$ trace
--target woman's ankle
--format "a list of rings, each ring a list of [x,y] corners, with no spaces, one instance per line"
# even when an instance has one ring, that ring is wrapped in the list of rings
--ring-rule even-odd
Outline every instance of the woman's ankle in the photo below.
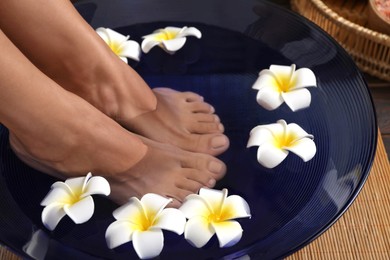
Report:
[[[129,170],[141,160],[145,155],[148,149],[139,139],[129,133],[129,138],[113,141],[103,137],[93,133],[88,141],[85,137],[78,141],[75,139],[67,143],[62,142],[58,144],[57,150],[51,145],[38,151],[37,146],[31,147],[29,143],[25,140],[21,141],[14,133],[10,132],[10,146],[19,159],[31,167],[35,169],[53,176],[63,179],[82,175],[88,172],[107,177],[112,177]]]
[[[86,100],[111,118],[119,120],[123,119],[127,120],[147,112],[155,110],[157,105],[157,100],[151,89],[143,79],[130,67],[116,56],[106,45],[95,47],[94,55],[87,54],[85,57],[68,57],[66,61],[62,61],[62,65],[54,70],[51,67],[51,77],[60,85],[69,91],[76,94]],[[71,65],[76,63],[78,67]]]
[[[25,125],[15,128],[10,127],[10,143],[13,150],[20,159],[32,167],[61,178],[76,176],[90,171],[103,176],[111,176],[128,170],[140,161],[146,155],[147,147],[140,139],[123,128],[117,123],[80,98],[65,94],[62,101],[67,100],[67,102],[59,102],[52,107],[54,113],[50,113],[48,118],[41,117],[42,124],[37,120],[34,127],[29,128]],[[55,114],[55,118],[50,118],[51,114]]]

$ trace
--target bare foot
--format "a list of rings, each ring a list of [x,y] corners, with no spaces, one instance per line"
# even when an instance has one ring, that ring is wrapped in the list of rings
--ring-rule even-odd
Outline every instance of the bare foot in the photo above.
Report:
[[[30,62],[12,43],[0,30],[0,47],[4,50],[4,54],[0,60],[0,93],[0,121],[10,130],[10,143],[12,148],[19,157],[28,164],[47,173],[63,179],[84,175],[90,171],[97,175],[106,177],[112,185],[113,189],[112,196],[118,202],[124,202],[131,196],[140,196],[148,192],[154,192],[175,198],[178,204],[186,196],[204,186],[212,187],[225,173],[225,165],[217,159],[209,155],[187,152],[167,144],[161,144],[145,139],[141,139],[128,131],[83,99],[63,89],[34,66]]]
[[[77,96],[60,89],[55,90],[53,86],[44,98],[50,102],[50,113],[38,107],[30,110],[29,114],[20,115],[22,126],[15,128],[10,128],[10,145],[17,156],[27,164],[36,169],[53,176],[62,179],[84,175],[90,171],[95,175],[104,176],[112,186],[112,199],[119,204],[125,203],[129,197],[136,196],[140,198],[145,194],[151,192],[175,199],[172,207],[178,207],[186,196],[192,193],[196,193],[202,187],[214,187],[215,183],[225,175],[226,167],[224,163],[210,155],[185,151],[169,144],[165,144],[132,134],[88,103]],[[56,96],[50,96],[53,91]]]
[[[197,94],[190,92],[180,92],[167,88],[156,88],[152,90],[157,98],[157,105],[156,109],[131,119],[124,119],[117,118],[118,122],[130,130],[149,138],[160,142],[167,143],[177,146],[187,151],[198,152],[214,155],[218,155],[225,151],[229,145],[229,139],[223,134],[224,128],[217,115],[214,114],[214,108],[203,100],[203,98]]]
[[[197,193],[201,187],[214,187],[217,181],[223,177],[226,171],[226,167],[224,163],[217,159],[209,155],[184,151],[171,145],[159,143],[145,138],[141,138],[144,143],[147,147],[147,152],[141,160],[129,169],[120,173],[114,173],[102,172],[99,174],[92,174],[103,176],[109,181],[112,191],[110,197],[117,203],[121,205],[127,202],[130,197],[135,196],[140,198],[147,193],[155,193],[173,199],[170,207],[179,207],[186,196],[193,193]],[[58,161],[49,163],[32,155],[14,134],[10,133],[10,143],[13,150],[20,159],[33,168],[61,179],[65,179],[69,177],[84,175],[86,173],[69,173],[63,172],[63,166],[59,170],[56,166],[60,164],[67,163]],[[43,150],[49,153],[54,152],[51,148]],[[74,168],[78,165],[74,165],[66,168]],[[59,154],[63,151],[59,148]],[[102,146],[100,149],[105,150]]]
[[[142,137],[143,142],[148,146],[148,150],[143,159],[133,167],[124,172],[108,178],[112,188],[112,199],[120,204],[127,202],[129,197],[133,196],[140,197],[149,192],[159,194],[174,199],[170,206],[175,207],[179,207],[186,196],[193,193],[197,193],[201,187],[214,187],[217,181],[221,179],[225,174],[226,170],[225,164],[219,160],[209,155],[185,151],[171,145],[159,143]]]
[[[13,41],[38,68],[61,86],[86,100],[108,116],[118,121],[129,129],[153,140],[172,144],[189,151],[218,155],[227,149],[229,145],[227,137],[223,134],[223,127],[217,116],[213,114],[212,107],[195,94],[186,92],[182,93],[167,89],[156,89],[152,91],[146,83],[134,70],[121,60],[117,56],[98,35],[82,18],[69,2],[45,4],[47,11],[37,10],[33,4],[24,4],[8,1],[3,7],[8,11],[0,13],[10,21],[14,20],[23,12],[29,15],[31,23],[22,26],[18,23],[4,22],[2,29],[7,32]],[[43,34],[51,36],[49,40],[40,36]],[[41,18],[33,20],[31,16]],[[29,42],[25,41],[27,35]]]
[[[90,171],[109,175],[126,170],[140,161],[147,152],[147,148],[138,137],[130,133],[113,120],[105,115],[81,98],[62,89],[55,90],[53,85],[45,97],[41,97],[41,104],[32,107],[25,113],[17,115],[17,125],[6,124],[10,132],[10,145],[19,158],[32,167],[59,178],[67,178],[82,175]],[[50,92],[54,92],[53,97]],[[48,110],[46,105],[50,106]]]

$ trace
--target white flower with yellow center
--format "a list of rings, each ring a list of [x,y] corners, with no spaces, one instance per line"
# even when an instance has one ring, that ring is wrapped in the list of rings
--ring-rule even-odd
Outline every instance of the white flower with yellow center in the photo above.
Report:
[[[186,220],[182,212],[177,209],[171,208],[165,208],[173,199],[168,199],[156,194],[149,193],[145,195],[139,200],[135,197],[130,198],[128,202],[114,211],[113,215],[116,220],[106,229],[106,241],[109,248],[112,249],[130,241],[132,241],[135,250],[137,254],[141,259],[154,257],[159,255],[163,248],[164,239],[162,229],[174,232],[180,235],[184,232],[184,228]]]
[[[184,46],[187,36],[193,36],[199,39],[202,37],[201,32],[197,28],[193,27],[186,27],[181,28],[175,27],[167,27],[163,29],[159,29],[155,31],[151,34],[143,36],[144,39],[141,45],[141,47],[144,53],[148,53],[154,46],[159,46],[165,50],[168,54],[173,54]]]
[[[306,162],[313,158],[316,152],[316,146],[313,140],[313,135],[309,134],[298,125],[294,123],[287,124],[285,120],[278,120],[277,123],[257,126],[251,130],[247,147],[255,146],[259,146],[257,153],[257,159],[260,164],[268,168],[273,168],[280,164],[287,156],[289,152],[293,152]]]
[[[45,207],[41,215],[44,226],[50,230],[54,230],[57,225],[62,218],[67,214],[77,225],[87,221],[92,217],[94,210],[94,203],[91,195],[97,194],[109,196],[110,192],[110,186],[105,178],[98,176],[92,177],[92,173],[88,173],[86,177],[69,178],[64,182],[59,181],[54,183],[51,187],[52,188],[40,204]]]
[[[130,36],[125,36],[113,30],[108,28],[103,28],[101,27],[96,29],[97,34],[103,39],[114,53],[121,59],[125,62],[128,63],[127,57],[134,60],[139,61],[141,51],[139,44],[135,41],[129,40]]]
[[[305,87],[316,87],[316,78],[312,70],[306,68],[295,70],[296,66],[293,63],[291,66],[271,65],[269,69],[260,70],[259,76],[252,88],[259,90],[256,98],[258,103],[267,110],[273,110],[279,107],[285,101],[292,111],[296,111],[303,108],[310,106],[311,100],[311,94]]]
[[[241,239],[243,231],[240,224],[232,219],[247,217],[251,217],[249,207],[247,203],[242,197],[235,195],[227,196],[227,189],[219,190],[205,188],[201,188],[198,195],[194,194],[188,195],[180,209],[188,219],[184,233],[186,238],[189,243],[198,248],[204,246],[211,238],[215,233],[218,239],[220,247],[226,247],[234,245]]]

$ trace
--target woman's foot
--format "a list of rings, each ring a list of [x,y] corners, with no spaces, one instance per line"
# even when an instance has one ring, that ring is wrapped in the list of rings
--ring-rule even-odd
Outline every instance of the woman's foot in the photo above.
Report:
[[[61,72],[61,80],[53,76],[61,85],[85,99],[107,115],[112,118],[130,131],[156,141],[171,144],[188,151],[204,153],[216,156],[227,150],[229,146],[229,139],[223,134],[224,128],[212,106],[204,101],[202,97],[192,92],[180,92],[167,88],[156,88],[151,90],[141,77],[115,55],[111,61],[103,64],[111,64],[101,70],[110,70],[103,73],[90,72],[98,77],[80,80],[81,74],[63,77],[65,73]]]
[[[182,93],[167,89],[157,89],[153,91],[137,73],[119,58],[84,20],[68,1],[48,2],[43,0],[31,1],[9,1],[1,1],[0,14],[2,18],[0,22],[2,29],[18,47],[37,67],[61,86],[85,99],[111,118],[119,121],[129,129],[156,141],[169,143],[189,151],[207,153],[213,155],[218,155],[227,149],[229,145],[227,137],[223,134],[223,127],[209,104],[205,103],[199,96],[191,93]],[[29,22],[22,25],[17,19],[23,15]],[[43,8],[36,8],[37,4]]]
[[[147,153],[134,165],[130,168],[120,173],[116,172],[97,169],[93,174],[105,177],[109,182],[111,186],[111,193],[110,197],[118,204],[123,204],[127,202],[129,198],[135,196],[140,198],[147,193],[154,193],[174,199],[170,207],[179,207],[187,195],[198,192],[200,188],[205,187],[213,188],[218,180],[222,178],[226,171],[226,167],[224,163],[210,155],[188,152],[168,144],[163,144],[141,137],[142,142],[147,146]],[[80,174],[80,169],[84,169],[83,162],[77,162],[77,158],[91,158],[95,157],[73,149],[72,150],[77,154],[76,161],[71,159],[73,165],[68,165],[69,158],[62,159],[58,156],[54,161],[53,154],[62,154],[64,149],[59,147],[47,147],[41,150],[38,155],[31,153],[32,149],[24,144],[12,133],[10,133],[10,143],[13,150],[20,159],[33,168],[61,179],[83,175],[89,170]],[[96,147],[96,150],[104,151],[104,147]],[[70,172],[63,172],[66,168]],[[101,166],[101,162],[95,164]],[[104,165],[104,167],[111,167]]]
[[[83,98],[130,131],[156,141],[171,144],[188,151],[204,153],[216,156],[227,150],[229,146],[229,139],[223,134],[224,128],[212,106],[204,101],[202,97],[192,92],[179,92],[169,88],[155,88],[151,90],[144,80],[130,67],[121,60],[108,49],[106,54],[105,61],[100,63],[106,65],[100,69],[100,74],[93,65],[91,71],[86,70],[87,74],[95,76],[86,77],[83,73],[66,72],[61,70],[58,74],[51,72],[52,77],[62,86]]]
[[[152,192],[175,199],[171,206],[178,207],[186,196],[192,193],[197,193],[200,188],[205,187],[212,188],[224,175],[226,171],[225,163],[210,155],[185,151],[169,144],[165,144],[132,134],[88,103],[79,97],[54,85],[43,96],[30,99],[40,98],[41,102],[34,107],[30,107],[29,113],[12,116],[19,122],[16,127],[10,124],[10,145],[17,156],[28,165],[47,174],[63,179],[84,175],[90,171],[95,175],[104,176],[109,182],[112,188],[111,199],[120,204],[125,203],[129,197],[136,196],[140,199],[144,194]],[[51,110],[44,109],[47,105]],[[38,105],[44,103],[44,108]]]
[[[32,167],[41,171],[62,179],[82,175],[90,171],[99,174],[110,175],[127,170],[140,161],[146,154],[147,148],[139,138],[126,130],[113,120],[102,113],[83,99],[58,87],[57,91],[54,87],[46,92],[44,97],[36,97],[38,101],[30,110],[16,115],[16,125],[5,123],[10,132],[9,136],[11,148],[20,159]]]
[[[0,31],[0,46],[4,53],[0,62],[0,121],[9,129],[11,147],[24,162],[47,173],[63,179],[84,175],[89,172],[108,178],[112,186],[112,196],[119,203],[124,202],[131,196],[140,196],[145,193],[152,192],[175,198],[177,202],[176,207],[185,196],[196,191],[204,186],[212,187],[225,173],[225,164],[210,155],[190,153],[174,147],[139,138],[131,133],[83,99],[63,89],[30,63],[5,35]]]
[[[223,162],[209,155],[185,151],[171,145],[159,143],[145,138],[140,138],[148,148],[146,155],[134,166],[125,172],[108,177],[112,190],[111,198],[115,201],[120,204],[127,202],[129,197],[134,196],[139,198],[148,193],[155,193],[173,199],[172,207],[179,207],[187,195],[198,192],[200,188],[205,187],[213,188],[218,180],[220,180],[226,174],[226,167]]]
[[[152,90],[157,98],[157,106],[155,110],[140,115],[134,118],[125,120],[118,118],[118,122],[130,130],[149,138],[157,141],[174,145],[188,151],[205,153],[212,155],[218,155],[225,151],[229,145],[229,139],[223,134],[224,128],[217,115],[214,114],[214,108],[209,104],[204,102],[203,98],[197,94],[190,92],[180,92],[167,88],[156,88]]]

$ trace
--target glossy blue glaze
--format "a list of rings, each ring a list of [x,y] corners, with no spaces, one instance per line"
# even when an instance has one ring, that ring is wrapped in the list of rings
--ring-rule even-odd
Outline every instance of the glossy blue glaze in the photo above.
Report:
[[[165,245],[159,259],[228,259],[247,256],[251,259],[277,259],[293,253],[319,235],[338,219],[353,201],[367,178],[375,152],[377,135],[375,113],[367,86],[361,74],[347,53],[332,39],[320,29],[300,16],[263,1],[204,0],[190,1],[117,0],[113,1],[82,1],[78,8],[95,28],[100,26],[113,28],[139,42],[142,36],[164,26],[194,26],[201,30],[203,37],[199,39],[189,37],[186,45],[174,55],[170,55],[157,48],[142,56],[140,62],[131,64],[152,87],[165,86],[184,91],[190,90],[202,94],[207,102],[213,104],[224,125],[231,144],[229,150],[219,157],[228,165],[228,172],[225,178],[219,182],[217,188],[228,188],[230,194],[237,194],[246,199],[251,208],[252,218],[239,220],[244,230],[242,240],[233,247],[221,249],[214,238],[203,249],[197,249],[189,245],[182,236],[165,232]],[[49,259],[130,259],[137,258],[130,242],[112,251],[106,247],[104,235],[106,228],[114,220],[111,213],[117,206],[104,198],[96,197],[95,215],[89,222],[77,226],[65,217],[54,232],[49,232],[41,225],[40,216],[42,209],[40,202],[55,180],[26,166],[18,160],[9,148],[7,130],[2,126],[0,144],[0,241],[25,257],[34,250]],[[293,64],[313,70],[317,77],[318,87],[309,89],[312,95],[311,107],[293,113],[285,104],[275,111],[264,110],[256,102],[256,91],[251,88],[260,70],[268,68],[270,64],[288,65]],[[265,169],[256,160],[256,148],[246,148],[250,130],[257,125],[272,123],[284,118],[288,123],[297,123],[314,136],[318,151],[314,158],[306,163],[293,154],[274,169]],[[38,246],[28,243],[32,238],[39,241]]]

